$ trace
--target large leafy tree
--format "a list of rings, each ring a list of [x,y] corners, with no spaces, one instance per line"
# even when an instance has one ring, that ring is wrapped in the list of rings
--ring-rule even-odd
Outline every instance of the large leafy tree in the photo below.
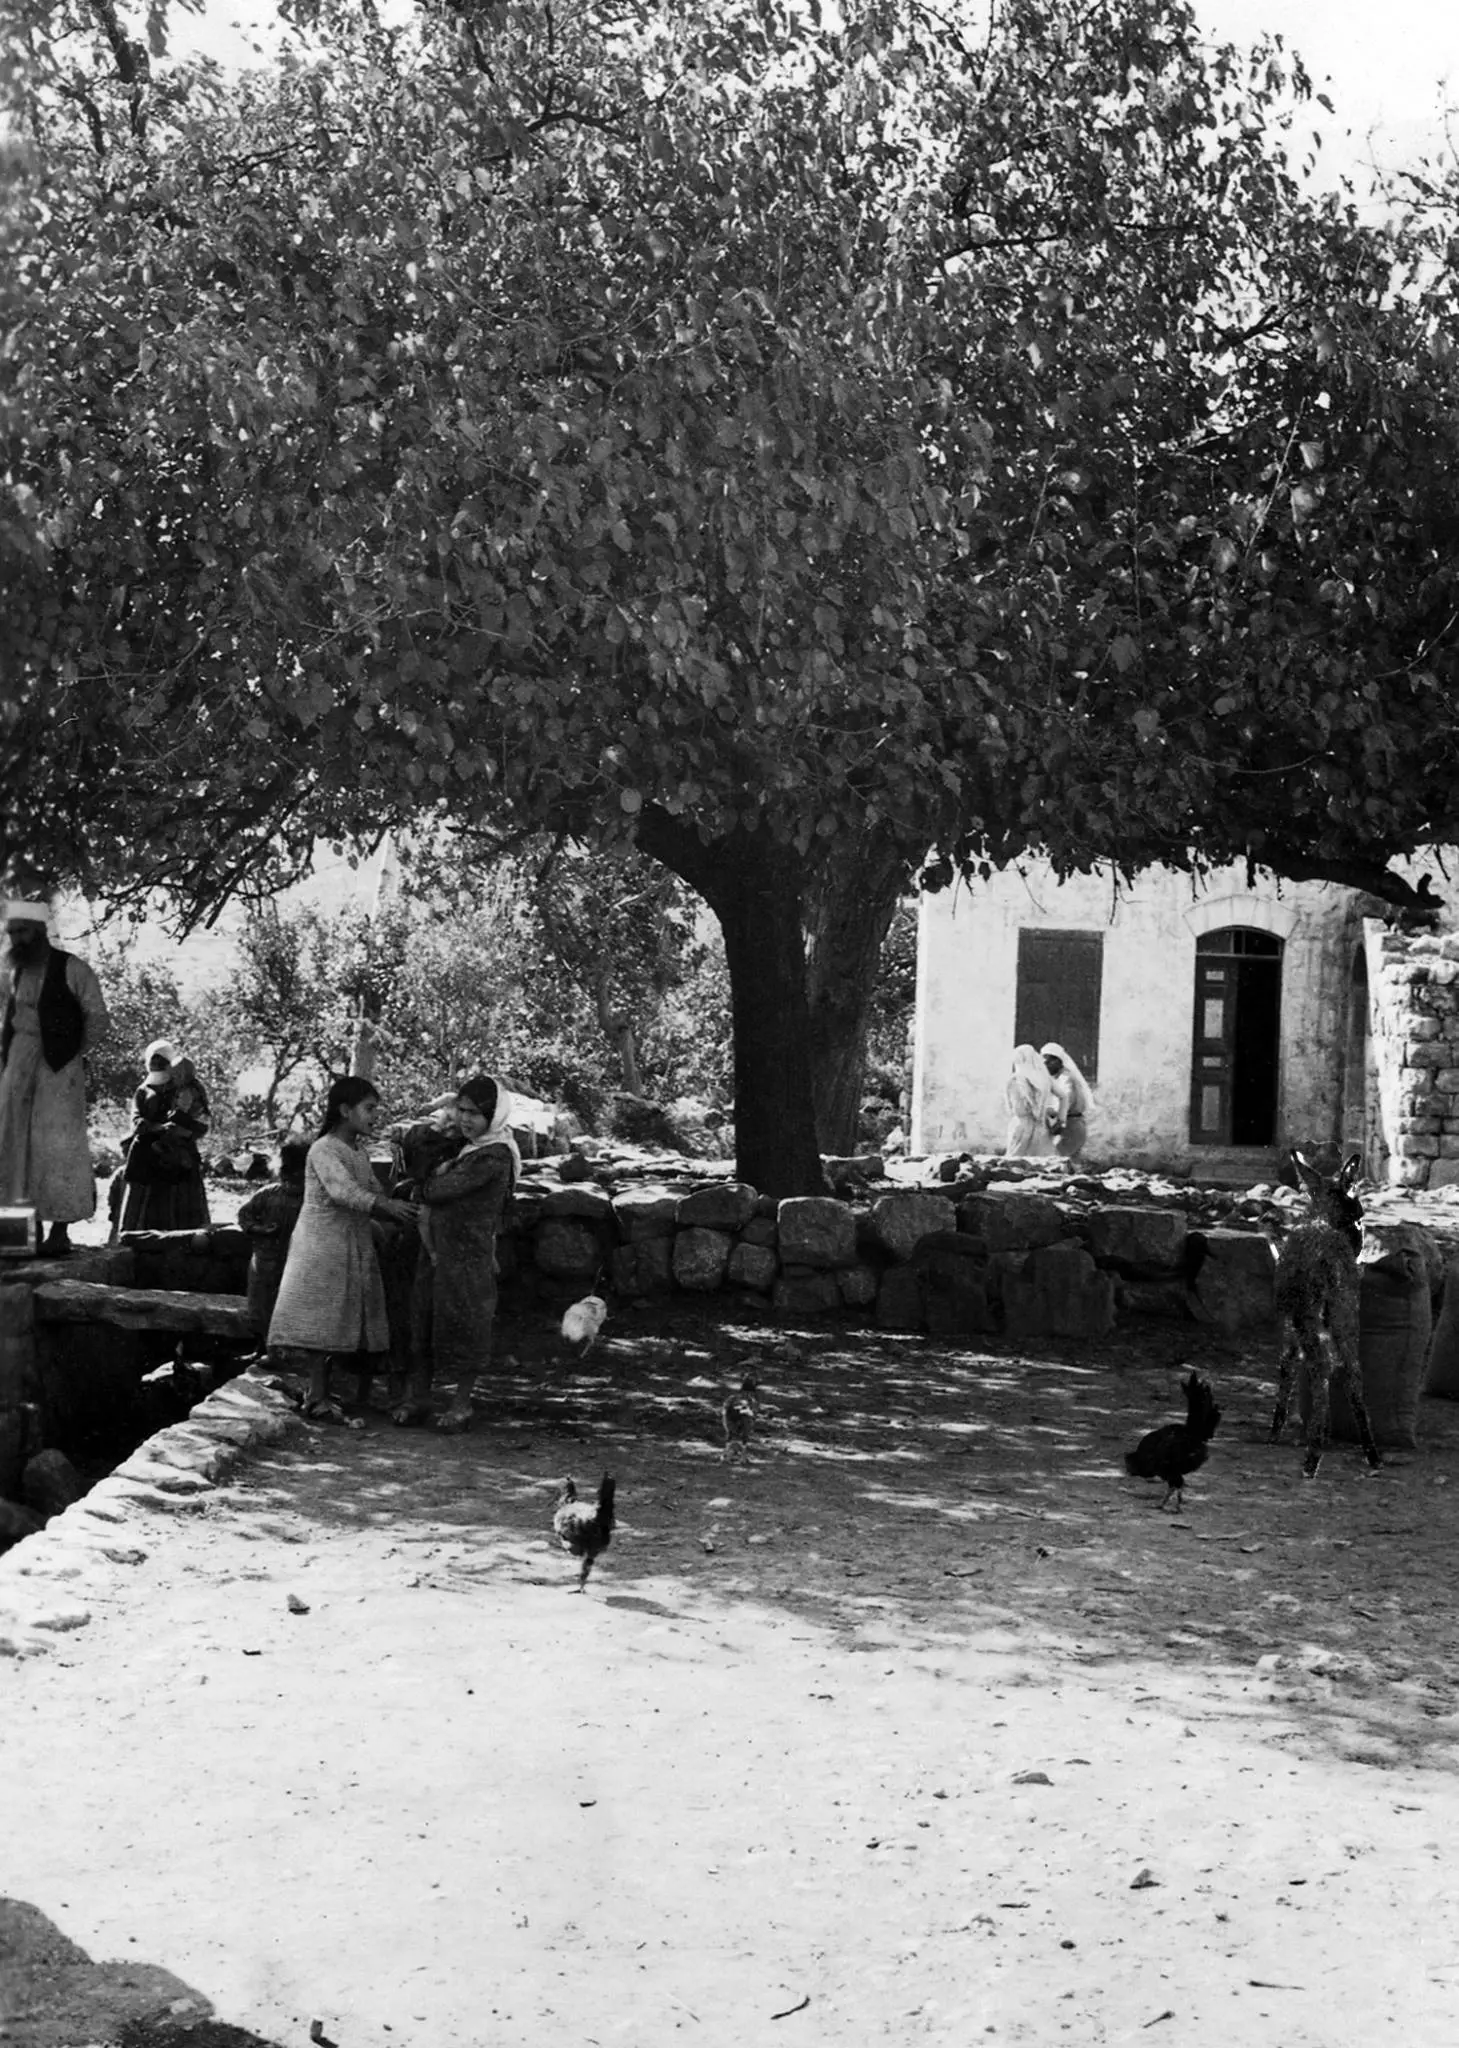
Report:
[[[51,771],[24,784],[13,840],[93,882],[166,883],[204,909],[303,860],[312,841],[432,811],[478,842],[518,829],[633,841],[699,891],[720,917],[733,993],[740,1169],[771,1192],[818,1184],[817,1135],[845,1131],[878,942],[909,872],[933,840],[965,867],[1041,845],[1061,864],[1250,856],[1393,889],[1384,861],[1435,824],[1453,740],[1430,720],[1446,671],[1434,497],[1450,441],[1446,396],[1411,375],[1426,313],[1393,298],[1382,235],[1298,189],[1283,139],[1304,87],[1274,60],[1204,55],[1180,0],[1054,7],[1015,0],[977,42],[909,1],[849,8],[833,32],[802,7],[730,6],[708,20],[584,1],[574,10],[515,4],[428,6],[402,31],[314,12],[324,52],[189,107],[148,89],[103,32],[94,74],[31,95],[33,144],[16,203],[15,334],[4,383],[12,493],[2,521],[15,742]],[[1384,615],[1385,668],[1369,659],[1369,621]]]

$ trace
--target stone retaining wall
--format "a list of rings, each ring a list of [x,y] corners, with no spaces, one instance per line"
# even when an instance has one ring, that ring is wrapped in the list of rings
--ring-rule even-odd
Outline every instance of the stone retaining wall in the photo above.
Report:
[[[544,1176],[526,1176],[498,1245],[506,1311],[557,1306],[597,1286],[620,1298],[641,1299],[674,1292],[707,1295],[728,1291],[761,1300],[772,1314],[789,1317],[851,1314],[890,1330],[949,1335],[1098,1335],[1112,1328],[1119,1312],[1201,1321],[1234,1331],[1270,1321],[1273,1251],[1266,1234],[1236,1229],[1193,1229],[1182,1212],[1110,1205],[1085,1215],[1043,1195],[1000,1188],[891,1189],[854,1204],[828,1195],[774,1201],[741,1182],[652,1181],[621,1188]]]

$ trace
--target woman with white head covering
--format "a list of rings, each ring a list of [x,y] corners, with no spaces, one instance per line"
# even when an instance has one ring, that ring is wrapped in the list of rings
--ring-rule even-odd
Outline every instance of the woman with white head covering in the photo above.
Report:
[[[1078,1157],[1086,1144],[1088,1118],[1096,1107],[1093,1094],[1080,1070],[1060,1044],[1050,1041],[1040,1048],[1040,1057],[1051,1079],[1051,1092],[1046,1121],[1056,1154],[1066,1158]]]
[[[197,1080],[190,1061],[179,1057],[172,1043],[161,1038],[145,1048],[145,1076],[134,1096],[134,1126],[126,1148],[121,1207],[115,1234],[141,1230],[164,1231],[205,1228],[210,1219],[199,1144],[210,1128],[211,1114],[206,1092]]]
[[[421,1185],[420,1254],[416,1269],[412,1313],[412,1357],[409,1384],[393,1419],[403,1427],[425,1422],[429,1414],[429,1391],[434,1379],[455,1383],[452,1400],[436,1427],[451,1434],[471,1428],[473,1382],[489,1365],[497,1296],[496,1239],[504,1207],[521,1169],[520,1153],[510,1130],[513,1097],[495,1077],[482,1074],[463,1081],[455,1097],[455,1121],[464,1142],[454,1156],[431,1169]]]
[[[1046,1120],[1052,1090],[1051,1078],[1036,1048],[1028,1043],[1014,1048],[1011,1075],[1004,1091],[1009,1117],[1008,1137],[1004,1157],[1043,1156],[1052,1149]]]

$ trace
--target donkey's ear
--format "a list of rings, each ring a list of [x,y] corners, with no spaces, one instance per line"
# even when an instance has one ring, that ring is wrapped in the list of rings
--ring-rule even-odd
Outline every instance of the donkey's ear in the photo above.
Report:
[[[1338,1176],[1338,1183],[1344,1192],[1349,1192],[1357,1180],[1361,1177],[1363,1164],[1362,1155],[1355,1152],[1343,1163]]]
[[[1293,1167],[1300,1185],[1309,1191],[1321,1182],[1321,1177],[1300,1152],[1294,1148],[1290,1154]]]

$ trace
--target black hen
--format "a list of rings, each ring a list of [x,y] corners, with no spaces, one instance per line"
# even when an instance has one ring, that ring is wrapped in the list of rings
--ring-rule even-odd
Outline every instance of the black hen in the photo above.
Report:
[[[1221,1411],[1215,1402],[1209,1382],[1194,1370],[1182,1384],[1187,1404],[1187,1421],[1161,1426],[1147,1433],[1125,1457],[1126,1470],[1134,1477],[1165,1480],[1167,1492],[1159,1507],[1164,1508],[1174,1495],[1177,1513],[1182,1509],[1185,1477],[1205,1463],[1208,1455],[1208,1444],[1219,1423]]]
[[[582,1592],[596,1558],[609,1546],[614,1525],[616,1484],[612,1475],[604,1475],[599,1486],[596,1505],[578,1501],[574,1480],[569,1476],[565,1481],[554,1512],[552,1526],[558,1541],[565,1550],[582,1560],[576,1591]]]

